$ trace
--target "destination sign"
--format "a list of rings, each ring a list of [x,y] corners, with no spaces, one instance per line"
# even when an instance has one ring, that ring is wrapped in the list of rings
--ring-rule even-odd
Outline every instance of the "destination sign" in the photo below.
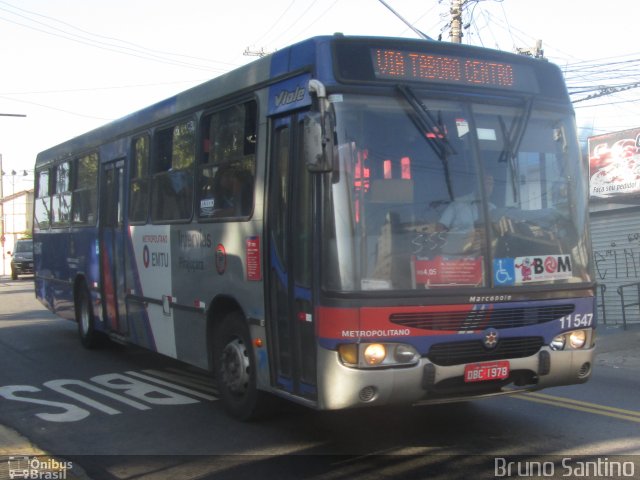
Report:
[[[533,73],[527,66],[523,65],[497,61],[485,58],[471,58],[389,48],[372,48],[371,53],[374,75],[376,79],[404,81],[434,82],[505,89],[524,90],[529,91],[534,90],[535,80]]]

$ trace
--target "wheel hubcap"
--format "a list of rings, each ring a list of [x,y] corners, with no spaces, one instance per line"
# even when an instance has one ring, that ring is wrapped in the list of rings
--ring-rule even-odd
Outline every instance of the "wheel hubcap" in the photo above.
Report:
[[[240,339],[236,338],[227,344],[222,353],[222,360],[221,365],[222,375],[222,379],[224,383],[231,392],[237,394],[243,394],[247,391],[250,379],[249,374],[249,368],[250,364],[247,349]]]
[[[90,317],[88,309],[86,304],[84,302],[81,308],[81,325],[83,333],[83,334],[87,334],[89,330],[89,326],[90,322],[89,319]]]

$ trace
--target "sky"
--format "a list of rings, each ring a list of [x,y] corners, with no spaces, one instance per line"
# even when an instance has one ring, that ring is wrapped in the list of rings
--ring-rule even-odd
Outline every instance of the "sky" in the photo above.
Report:
[[[0,151],[3,163],[5,196],[31,187],[35,158],[38,152],[257,59],[243,52],[272,52],[311,36],[331,34],[396,36],[413,38],[417,36],[378,0],[240,0],[229,2],[203,0],[0,0],[0,114],[19,114],[27,117],[0,116]],[[640,50],[634,18],[640,13],[637,0],[467,0],[463,43],[509,51],[534,47],[539,38],[546,58],[562,67],[571,92],[581,137],[640,126],[640,87],[589,100],[581,100],[606,85],[618,87],[640,81]],[[448,41],[449,7],[452,0],[385,0],[399,14],[426,35]]]

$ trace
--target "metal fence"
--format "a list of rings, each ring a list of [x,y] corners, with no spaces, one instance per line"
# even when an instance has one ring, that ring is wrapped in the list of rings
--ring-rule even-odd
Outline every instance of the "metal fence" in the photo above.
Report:
[[[620,297],[623,324],[623,328],[627,329],[627,308],[638,307],[638,313],[640,316],[640,282],[636,282],[632,283],[618,285],[617,292]],[[631,298],[628,304],[625,300],[625,290],[631,290],[631,292],[627,293],[627,299]]]

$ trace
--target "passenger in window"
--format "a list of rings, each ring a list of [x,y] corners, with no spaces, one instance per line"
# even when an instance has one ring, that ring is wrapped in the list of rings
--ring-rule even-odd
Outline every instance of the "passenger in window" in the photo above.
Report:
[[[174,211],[169,219],[189,218],[191,211],[192,194],[191,179],[191,175],[187,172],[183,170],[178,170],[171,168],[169,172],[170,191],[169,193],[170,197],[168,201],[173,205]]]
[[[248,205],[250,201],[251,183],[250,179],[238,169],[231,167],[221,168],[216,175],[216,180],[213,215],[219,217],[231,217],[248,215],[249,211]]]

